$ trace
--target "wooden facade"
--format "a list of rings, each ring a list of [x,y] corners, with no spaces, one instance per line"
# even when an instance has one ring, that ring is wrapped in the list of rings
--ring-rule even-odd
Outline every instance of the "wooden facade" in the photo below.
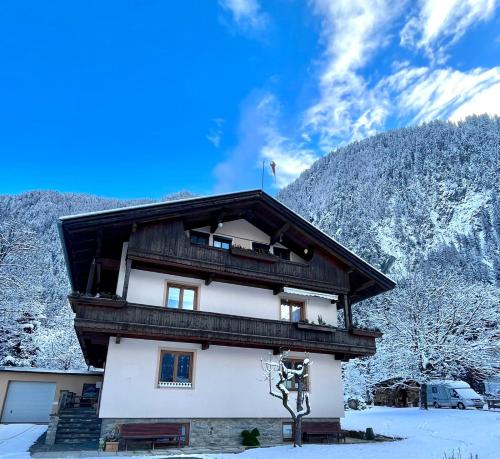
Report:
[[[191,243],[185,231],[182,220],[145,226],[139,229],[131,235],[128,250],[128,257],[139,266],[155,268],[168,267],[205,274],[206,279],[231,280],[245,279],[244,284],[254,284],[271,288],[286,285],[291,285],[301,288],[326,292],[349,293],[349,278],[347,268],[327,257],[321,250],[317,250],[312,259],[305,263],[282,260],[269,254],[266,259],[251,258],[234,251],[221,250],[210,246],[202,246]],[[274,262],[269,262],[269,258],[274,258]]]
[[[346,359],[374,355],[376,335],[371,332],[364,334],[359,329],[355,335],[351,330],[333,327],[326,327],[282,321],[238,316],[200,311],[193,311],[141,305],[118,300],[93,298],[71,294],[70,302],[76,315],[75,324],[87,360],[97,366],[103,362],[109,336],[200,343],[205,349],[212,345],[217,345],[271,349],[277,352],[281,350],[291,350],[335,355],[338,359]]]
[[[245,192],[120,209],[62,218],[59,227],[72,288],[71,303],[76,316],[75,327],[88,364],[99,366],[104,362],[109,336],[126,336],[153,339],[199,342],[205,347],[211,344],[276,349],[283,348],[333,354],[343,359],[371,355],[375,352],[375,335],[352,329],[352,304],[393,288],[395,284],[380,272],[261,190]],[[286,287],[338,295],[336,307],[344,309],[345,329],[306,326],[276,321],[196,311],[171,310],[127,303],[130,273],[133,268],[204,279],[208,286],[213,280],[269,289],[278,294]],[[270,237],[271,244],[278,242],[300,256],[301,262],[284,260],[277,256],[244,250],[223,250],[191,243],[188,233],[192,229],[208,227],[213,234],[221,223],[244,219]],[[123,290],[116,292],[123,245],[126,241],[128,245],[125,262]]]

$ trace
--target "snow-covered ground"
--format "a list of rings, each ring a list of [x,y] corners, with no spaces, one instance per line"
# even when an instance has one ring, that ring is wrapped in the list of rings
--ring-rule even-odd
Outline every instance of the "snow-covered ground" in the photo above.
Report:
[[[31,457],[27,452],[30,446],[46,431],[47,427],[43,425],[23,424],[12,424],[8,425],[0,425],[0,459],[23,459]]]
[[[345,429],[363,430],[367,427],[373,427],[376,433],[404,437],[404,440],[392,442],[359,444],[306,445],[302,448],[287,446],[249,450],[237,456],[225,454],[213,455],[189,455],[193,457],[202,457],[206,459],[276,459],[280,458],[295,459],[424,459],[444,459],[444,454],[450,457],[451,453],[460,450],[462,459],[468,459],[470,453],[477,454],[479,459],[500,459],[500,412],[468,410],[464,411],[445,409],[431,409],[423,411],[417,408],[399,409],[379,407],[360,412],[348,412],[342,424]],[[0,459],[29,459],[27,449],[45,429],[41,426],[19,425],[0,425]]]

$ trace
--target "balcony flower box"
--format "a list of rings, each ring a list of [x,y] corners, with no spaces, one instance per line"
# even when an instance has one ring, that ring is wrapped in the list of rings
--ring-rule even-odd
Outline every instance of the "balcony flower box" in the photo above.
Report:
[[[295,325],[298,329],[303,329],[316,331],[327,332],[334,332],[337,328],[333,326],[323,325],[317,325],[309,323],[301,322],[296,322]]]
[[[257,252],[251,249],[244,248],[239,246],[232,245],[230,250],[232,255],[238,256],[240,257],[254,259],[267,262],[274,263],[278,262],[280,260],[278,257],[268,253]]]

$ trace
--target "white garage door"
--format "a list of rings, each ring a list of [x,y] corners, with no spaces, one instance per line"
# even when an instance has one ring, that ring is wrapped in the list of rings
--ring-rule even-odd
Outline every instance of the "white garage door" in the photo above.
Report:
[[[51,406],[54,399],[56,384],[55,382],[32,382],[10,381],[8,385],[8,390],[3,409],[1,422],[6,423],[16,422],[21,423],[48,423],[51,410]]]

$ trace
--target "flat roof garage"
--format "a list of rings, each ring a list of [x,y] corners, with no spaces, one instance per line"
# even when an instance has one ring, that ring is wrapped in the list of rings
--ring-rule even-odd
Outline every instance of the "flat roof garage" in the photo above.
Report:
[[[99,370],[91,371],[78,371],[72,370],[62,371],[46,369],[32,368],[0,367],[0,423],[49,423],[50,415],[57,410],[60,390],[68,390],[80,396],[85,386],[94,385],[100,389],[103,376],[103,372]]]

